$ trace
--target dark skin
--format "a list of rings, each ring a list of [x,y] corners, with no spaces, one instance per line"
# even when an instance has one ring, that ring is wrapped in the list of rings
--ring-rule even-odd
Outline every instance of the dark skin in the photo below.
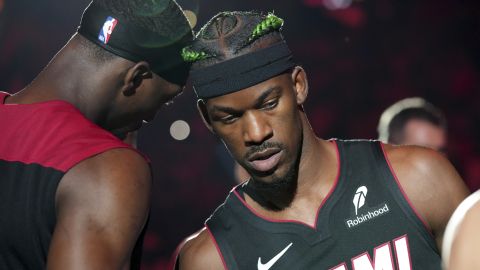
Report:
[[[56,194],[57,221],[49,252],[47,269],[128,269],[131,253],[148,214],[151,184],[149,168],[143,158],[128,149],[111,150],[82,162],[69,171],[62,179]]]
[[[338,172],[338,164],[335,144],[316,137],[310,126],[302,107],[308,93],[308,84],[305,71],[297,66],[292,73],[283,74],[248,88],[203,102],[199,101],[199,109],[207,127],[224,141],[235,159],[244,167],[253,178],[266,183],[272,181],[273,177],[263,176],[250,166],[249,161],[244,157],[251,144],[260,144],[265,141],[279,141],[292,148],[288,153],[295,153],[295,141],[303,140],[300,156],[297,190],[292,202],[289,206],[279,211],[268,210],[245,194],[245,201],[261,215],[272,219],[295,220],[311,226],[315,224],[317,210],[333,186]],[[468,191],[458,173],[444,156],[432,150],[415,146],[399,147],[384,144],[385,152],[397,176],[402,187],[415,208],[431,229],[440,248],[444,229],[449,218],[455,208],[467,195]],[[225,269],[210,233],[204,228],[184,242],[179,255],[179,270]],[[282,155],[274,173],[281,176],[294,158]],[[281,89],[278,94],[261,96],[272,87]],[[266,110],[270,101],[277,104],[270,110]],[[229,112],[217,109],[226,107],[233,109]],[[296,130],[301,128],[302,132]]]
[[[151,175],[149,167],[144,158],[134,150],[124,148],[109,150],[85,160],[76,165],[65,174],[58,185],[56,196],[56,205],[57,221],[50,246],[47,261],[47,269],[128,269],[130,264],[130,255],[148,217],[151,192]],[[53,100],[63,100],[69,102],[83,113],[88,119],[106,129],[124,135],[139,128],[142,120],[151,120],[159,108],[181,92],[181,87],[166,81],[152,72],[146,62],[135,63],[117,56],[101,65],[84,52],[81,46],[83,37],[75,35],[31,84],[18,93],[5,99],[7,104],[28,104]],[[125,141],[133,143],[134,139],[130,136]]]

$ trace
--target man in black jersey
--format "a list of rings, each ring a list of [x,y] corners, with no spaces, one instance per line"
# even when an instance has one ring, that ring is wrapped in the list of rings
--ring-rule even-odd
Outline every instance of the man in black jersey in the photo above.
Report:
[[[172,0],[94,0],[85,10],[78,30],[32,83],[16,94],[0,93],[0,269],[135,269],[139,267],[143,233],[148,216],[152,180],[148,161],[134,149],[119,139],[153,118],[160,107],[180,93],[185,85],[190,65],[182,59],[181,49],[192,42],[193,32],[181,8]]]
[[[444,156],[432,150],[413,146],[397,147],[374,141],[358,141],[324,140],[317,137],[312,130],[303,108],[308,92],[308,83],[305,71],[293,62],[291,53],[280,32],[283,20],[272,14],[265,15],[253,12],[223,12],[211,19],[197,35],[193,45],[183,51],[184,59],[192,61],[191,79],[198,99],[198,108],[207,127],[222,140],[233,157],[251,176],[250,180],[234,189],[206,222],[205,228],[185,240],[178,256],[176,267],[183,270],[220,269],[332,269],[336,270],[411,269],[440,269],[439,249],[446,223],[455,208],[468,192],[460,177]]]

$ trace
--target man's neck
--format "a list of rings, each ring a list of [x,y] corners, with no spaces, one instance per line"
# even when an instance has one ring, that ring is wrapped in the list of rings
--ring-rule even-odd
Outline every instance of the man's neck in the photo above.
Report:
[[[336,145],[333,141],[326,141],[315,136],[314,132],[305,132],[304,141],[299,167],[297,191],[297,197],[309,197],[322,198],[327,196],[336,179],[338,172],[338,155]]]
[[[317,138],[311,129],[308,124],[304,124],[304,133],[302,150],[299,167],[297,188],[293,199],[288,207],[279,211],[268,210],[245,193],[245,201],[261,214],[269,218],[300,221],[313,227],[316,223],[316,215],[321,204],[328,195],[334,186],[335,182],[338,177],[339,159],[335,143]]]
[[[34,81],[22,90],[9,98],[7,103],[28,104],[53,100],[63,100],[73,105],[89,119],[95,123],[98,119],[102,111],[102,96],[109,91],[100,86],[102,80],[98,74],[98,70],[90,64],[84,62],[74,50],[68,48],[68,43],[52,60],[46,68],[36,77]]]

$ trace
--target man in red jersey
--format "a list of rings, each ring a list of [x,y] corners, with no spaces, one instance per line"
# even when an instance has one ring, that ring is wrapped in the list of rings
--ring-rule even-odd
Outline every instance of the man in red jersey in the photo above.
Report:
[[[144,227],[148,216],[151,184],[151,170],[144,157],[119,139],[140,127],[142,122],[153,119],[158,109],[182,91],[188,74],[189,66],[181,57],[181,49],[192,41],[192,31],[180,7],[172,0],[157,1],[95,0],[86,8],[77,32],[57,54],[33,82],[15,95],[0,92],[0,269],[120,269],[137,268],[139,264]]]

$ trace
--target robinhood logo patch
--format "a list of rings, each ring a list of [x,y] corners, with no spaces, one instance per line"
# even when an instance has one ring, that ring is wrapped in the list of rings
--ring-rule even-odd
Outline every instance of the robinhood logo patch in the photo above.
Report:
[[[366,203],[368,190],[366,186],[360,186],[356,191],[353,197],[353,202],[355,213],[355,217],[345,220],[346,225],[349,229],[357,226],[363,223],[385,214],[389,212],[389,209],[387,203],[382,204],[378,206],[372,208],[364,207]],[[361,210],[359,209],[364,208]]]
[[[355,215],[358,215],[358,209],[362,207],[365,203],[367,192],[368,194],[368,189],[364,186],[362,186],[358,188],[355,194],[353,199],[353,203],[355,207]]]

